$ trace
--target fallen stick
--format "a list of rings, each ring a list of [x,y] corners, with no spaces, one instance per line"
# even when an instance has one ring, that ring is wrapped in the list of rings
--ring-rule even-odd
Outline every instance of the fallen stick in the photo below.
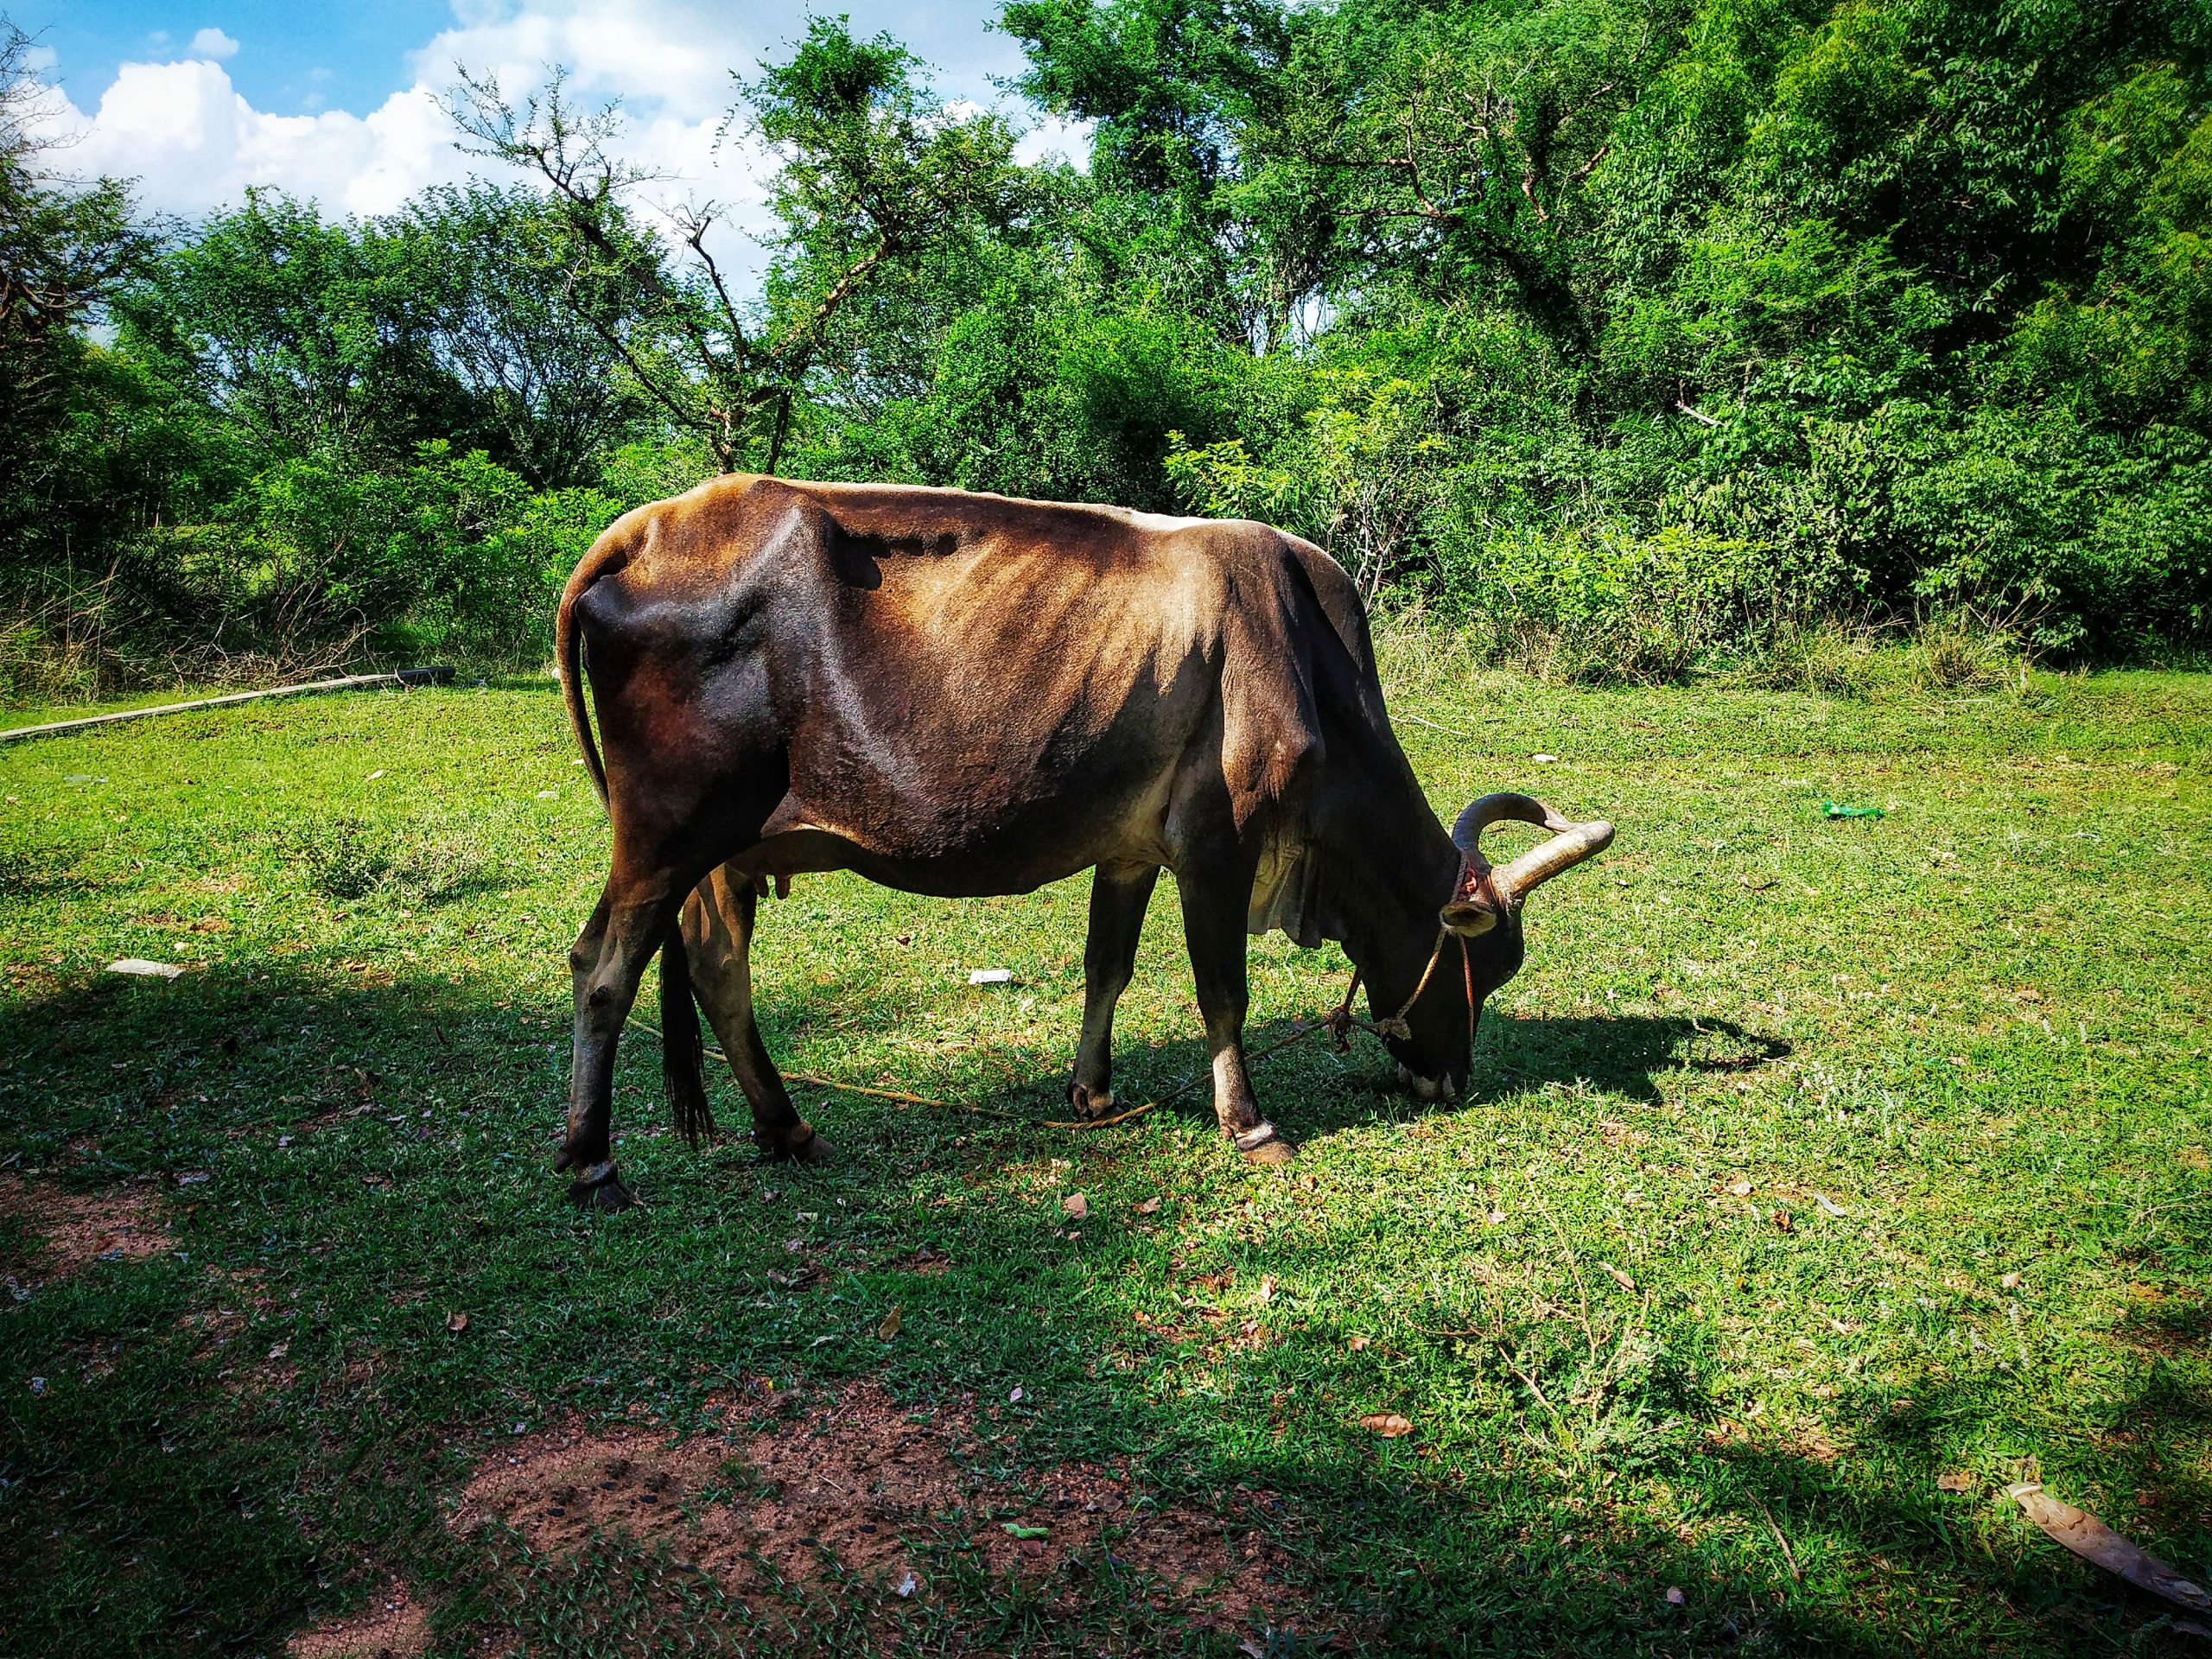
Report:
[[[155,716],[236,704],[265,698],[393,684],[409,687],[423,684],[446,685],[453,680],[455,670],[445,665],[352,676],[102,715],[0,732],[0,742],[55,734]]]
[[[2113,1531],[2096,1516],[2050,1496],[2037,1481],[2011,1484],[2005,1491],[2046,1535],[2075,1554],[2143,1589],[2176,1605],[2200,1613],[2212,1613],[2212,1593],[2179,1576],[2175,1569]]]

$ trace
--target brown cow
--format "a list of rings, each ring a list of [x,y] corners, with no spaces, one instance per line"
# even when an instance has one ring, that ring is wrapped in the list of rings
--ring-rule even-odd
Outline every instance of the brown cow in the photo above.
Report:
[[[1255,1161],[1281,1161],[1292,1147],[1259,1114],[1243,1057],[1246,934],[1278,927],[1304,946],[1338,939],[1364,975],[1378,1019],[1412,1001],[1390,1050],[1427,1099],[1463,1084],[1480,1001],[1519,968],[1525,893],[1610,841],[1610,824],[1571,824],[1524,796],[1485,796],[1448,836],[1428,806],[1389,727],[1357,589],[1319,548],[1259,523],[1189,519],[914,486],[829,485],[739,475],[627,514],[604,533],[567,582],[557,613],[557,652],[571,721],[613,823],[613,864],[601,899],[573,950],[575,1060],[561,1167],[580,1204],[626,1203],[609,1149],[613,1050],[647,962],[662,954],[665,1071],[679,1125],[693,1138],[708,1123],[694,997],[703,1002],[771,1155],[820,1156],[762,1045],[753,1013],[747,959],[758,890],[800,873],[846,868],[899,890],[943,896],[1021,893],[1093,866],[1084,1014],[1070,1097],[1086,1116],[1110,1109],[1111,1025],[1159,870],[1174,871],[1224,1131]],[[1542,823],[1554,838],[1495,871],[1477,849],[1482,829],[1503,817]],[[605,759],[585,712],[588,671]]]

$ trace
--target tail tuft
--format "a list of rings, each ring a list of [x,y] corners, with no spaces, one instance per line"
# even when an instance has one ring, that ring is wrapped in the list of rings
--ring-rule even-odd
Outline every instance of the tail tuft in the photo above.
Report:
[[[661,1011],[663,1031],[663,1076],[676,1129],[693,1149],[715,1137],[715,1123],[705,1086],[703,1040],[680,920],[671,924],[661,950]]]

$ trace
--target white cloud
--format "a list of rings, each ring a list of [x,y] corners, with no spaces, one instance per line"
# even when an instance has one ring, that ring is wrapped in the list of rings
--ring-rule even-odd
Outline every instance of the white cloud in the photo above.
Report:
[[[1015,144],[1014,156],[1021,164],[1033,166],[1048,160],[1072,162],[1078,168],[1088,169],[1091,135],[1096,123],[1087,119],[1070,120],[1047,116],[1033,121]]]
[[[193,57],[217,60],[226,60],[238,54],[241,44],[218,27],[201,28],[192,38],[188,49]]]
[[[779,8],[753,8],[778,20],[749,27],[730,16],[740,8],[703,6],[684,0],[533,0],[515,10],[461,0],[460,26],[443,31],[410,56],[418,83],[439,87],[452,82],[457,63],[480,75],[488,72],[511,90],[534,86],[556,63],[568,67],[575,90],[588,97],[643,102],[690,124],[717,122],[734,98],[733,67],[750,75],[755,60],[777,47],[796,14]]]
[[[256,110],[236,90],[222,66],[202,58],[163,64],[125,63],[90,116],[67,107],[63,121],[76,130],[65,161],[73,172],[136,179],[142,203],[157,211],[193,216],[239,200],[248,187],[267,184],[315,200],[339,214],[386,212],[427,184],[465,176],[468,161],[452,148],[450,127],[431,98],[420,87],[393,94],[366,118],[341,111],[283,117]]]

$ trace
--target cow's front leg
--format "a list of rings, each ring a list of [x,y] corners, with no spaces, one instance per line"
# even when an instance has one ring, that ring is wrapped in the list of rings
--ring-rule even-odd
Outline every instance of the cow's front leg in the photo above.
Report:
[[[1239,881],[1225,873],[1210,876],[1177,873],[1186,936],[1211,1059],[1216,1111],[1224,1131],[1249,1161],[1268,1165],[1288,1161],[1295,1148],[1259,1112],[1243,1053],[1243,1029],[1248,1008],[1246,930],[1252,874],[1247,868]]]
[[[627,880],[611,876],[595,911],[571,951],[575,1017],[572,1082],[565,1136],[554,1168],[572,1172],[571,1198],[586,1208],[620,1210],[634,1201],[620,1180],[610,1153],[611,1103],[617,1043],[642,976],[672,920],[676,902],[667,881]]]
[[[688,897],[681,914],[695,990],[750,1107],[755,1141],[769,1157],[817,1161],[829,1156],[828,1144],[799,1116],[760,1035],[754,1013],[749,969],[749,945],[756,921],[757,895],[750,878],[726,865],[716,869]]]
[[[1113,1020],[1118,999],[1131,979],[1145,916],[1160,872],[1157,865],[1112,866],[1102,864],[1094,872],[1084,959],[1085,999],[1081,1037],[1068,1099],[1081,1116],[1092,1117],[1111,1114],[1115,1103],[1111,1087]]]

